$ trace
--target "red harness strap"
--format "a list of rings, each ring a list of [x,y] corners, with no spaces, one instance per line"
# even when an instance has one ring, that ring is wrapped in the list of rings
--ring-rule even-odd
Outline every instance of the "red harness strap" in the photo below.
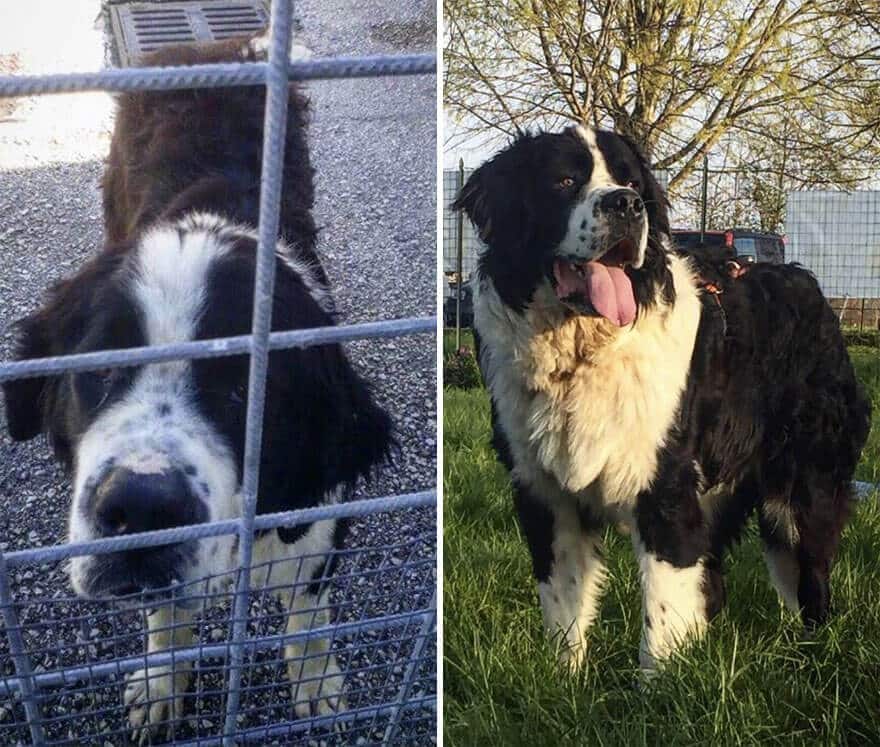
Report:
[[[712,295],[716,302],[720,306],[721,302],[719,297],[723,292],[723,290],[713,283],[709,282],[704,282],[701,287],[705,291]]]
[[[727,328],[727,321],[726,314],[720,299],[720,295],[723,293],[723,289],[711,282],[703,281],[701,285],[702,290],[709,294],[715,301],[721,317],[723,327],[722,332],[722,338],[726,336]]]
[[[703,280],[701,283],[701,287],[706,293],[710,294],[715,301],[721,314],[723,323],[724,332],[726,335],[727,327],[727,321],[724,309],[720,299],[723,289],[713,282]],[[743,276],[748,270],[748,266],[742,265],[735,260],[728,260],[725,264],[725,268],[729,276],[733,279],[737,279]]]

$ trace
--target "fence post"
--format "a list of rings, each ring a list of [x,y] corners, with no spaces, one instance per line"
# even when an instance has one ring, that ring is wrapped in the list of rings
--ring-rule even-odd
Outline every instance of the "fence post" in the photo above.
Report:
[[[707,216],[707,203],[708,181],[708,155],[704,155],[703,160],[703,167],[701,205],[700,243],[704,242],[704,235],[706,230]]]
[[[455,347],[456,351],[460,350],[461,344],[461,305],[462,289],[463,267],[463,238],[464,220],[463,211],[458,211],[457,215],[456,266],[457,275],[456,296],[456,324]],[[464,163],[463,158],[459,158],[459,166],[457,192],[460,193],[464,185]]]

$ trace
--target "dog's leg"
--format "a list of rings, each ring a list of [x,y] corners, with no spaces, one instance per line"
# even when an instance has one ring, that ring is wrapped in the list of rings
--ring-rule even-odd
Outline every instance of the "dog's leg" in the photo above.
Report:
[[[176,662],[173,668],[169,665],[148,667],[131,674],[128,679],[124,696],[124,703],[129,709],[128,719],[133,732],[131,740],[146,744],[163,724],[173,728],[173,724],[182,717],[183,695],[188,687],[191,674],[191,664],[187,662]],[[192,612],[180,606],[168,603],[153,610],[147,616],[148,634],[147,653],[151,654],[188,646],[193,640],[191,626]]]
[[[785,606],[793,612],[799,613],[798,590],[800,571],[795,548],[798,540],[798,532],[791,509],[787,501],[769,499],[762,504],[759,514],[759,527],[764,546],[763,553],[771,582]]]
[[[633,542],[641,576],[643,625],[640,647],[640,664],[646,675],[654,671],[659,663],[668,658],[687,640],[701,636],[707,627],[710,610],[718,606],[718,601],[711,598],[718,584],[713,574],[720,571],[709,559],[709,532],[698,502],[696,475],[689,461],[675,462],[670,458],[661,468],[651,488],[639,495],[636,508],[637,530],[633,534]]]
[[[830,607],[830,572],[850,506],[849,490],[846,485],[822,485],[830,481],[819,475],[813,474],[795,479],[790,500],[767,498],[762,505],[759,524],[765,548],[765,557],[772,582],[789,609],[799,612],[806,629],[813,629],[826,621]]]
[[[543,614],[545,629],[550,636],[558,636],[561,644],[560,663],[573,670],[583,662],[587,645],[587,633],[597,615],[605,572],[601,548],[601,525],[583,509],[574,506],[554,505],[552,510],[522,486],[516,486],[515,501],[520,523],[531,553]]]
[[[702,558],[691,565],[677,565],[658,554],[647,550],[643,542],[637,539],[634,544],[640,571],[642,590],[643,629],[640,645],[640,665],[646,673],[652,672],[662,660],[667,659],[690,637],[699,637],[705,630],[708,620],[704,587],[706,575],[705,563]]]
[[[342,542],[344,521],[327,520],[308,525],[294,540],[282,541],[276,531],[260,539],[254,551],[261,568],[252,574],[253,587],[268,586],[276,591],[287,615],[286,632],[290,635],[330,625],[328,576],[332,571],[332,564],[327,562],[329,552]],[[328,638],[297,640],[285,645],[284,653],[295,712],[300,718],[310,715],[313,707],[319,715],[326,715],[345,708],[343,693],[343,678]]]
[[[296,641],[285,646],[285,656],[291,687],[291,696],[296,714],[300,717],[309,716],[313,707],[318,715],[327,715],[346,708],[343,692],[343,676],[331,648],[329,636],[305,641]],[[288,634],[329,626],[329,589],[319,581],[295,595],[290,605],[287,626]]]

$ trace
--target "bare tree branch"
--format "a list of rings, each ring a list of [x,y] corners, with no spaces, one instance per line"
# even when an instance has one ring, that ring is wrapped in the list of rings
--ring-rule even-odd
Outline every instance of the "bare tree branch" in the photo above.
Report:
[[[447,0],[446,103],[464,133],[492,130],[507,133],[580,121],[613,128],[635,138],[652,157],[656,168],[667,170],[672,194],[687,193],[704,154],[724,152],[724,162],[739,174],[738,185],[764,201],[761,221],[773,222],[774,190],[820,182],[850,189],[880,172],[880,8],[875,0],[515,0]],[[775,177],[764,173],[769,163]]]

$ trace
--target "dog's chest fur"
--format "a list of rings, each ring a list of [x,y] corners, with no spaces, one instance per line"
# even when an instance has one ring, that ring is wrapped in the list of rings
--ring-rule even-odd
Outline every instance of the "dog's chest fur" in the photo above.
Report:
[[[484,281],[475,295],[475,324],[481,338],[481,366],[497,409],[499,422],[511,447],[515,478],[550,498],[548,491],[578,494],[591,503],[599,502],[606,510],[627,509],[654,477],[659,452],[674,424],[681,397],[685,387],[700,314],[700,304],[690,268],[677,257],[669,258],[676,288],[676,303],[643,311],[634,327],[619,329],[599,317],[565,317],[549,283],[542,283],[527,311],[518,315],[503,304],[489,281]]]

